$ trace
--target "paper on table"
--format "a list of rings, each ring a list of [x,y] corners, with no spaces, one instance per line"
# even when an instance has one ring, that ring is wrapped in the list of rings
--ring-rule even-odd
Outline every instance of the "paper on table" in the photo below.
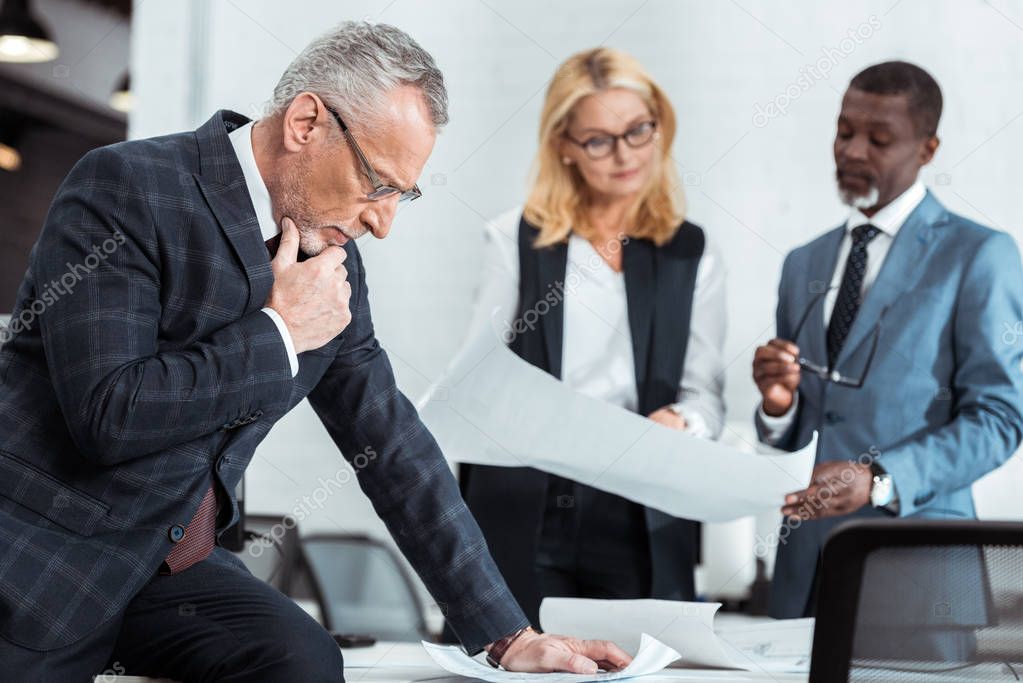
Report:
[[[641,676],[657,672],[679,658],[679,653],[651,636],[643,633],[633,661],[622,671],[591,674],[552,673],[538,674],[511,672],[494,668],[470,657],[460,647],[437,645],[423,641],[422,644],[434,661],[448,672],[475,679],[497,683],[535,682],[540,683],[582,683],[588,681],[608,681]]]
[[[785,494],[807,486],[815,457],[816,439],[797,453],[784,453],[761,445],[758,455],[666,428],[644,417],[575,392],[561,382],[519,358],[488,329],[473,337],[418,406],[423,420],[438,441],[449,460],[477,464],[533,467],[586,484],[683,518],[711,522],[726,521],[780,507]]]
[[[807,672],[809,668],[815,620],[811,618],[777,620],[753,625],[715,629],[722,643],[731,651],[734,661],[745,662],[744,668],[752,671],[779,672]]]
[[[650,632],[680,654],[678,665],[682,666],[776,672],[808,672],[813,620],[790,620],[799,624],[791,624],[786,620],[750,627],[735,628],[717,633],[714,628],[714,617],[721,603],[701,603],[651,599],[631,600],[609,600],[566,598],[544,598],[540,608],[540,623],[545,632],[570,633],[577,638],[611,640],[632,654],[640,645],[637,633]]]

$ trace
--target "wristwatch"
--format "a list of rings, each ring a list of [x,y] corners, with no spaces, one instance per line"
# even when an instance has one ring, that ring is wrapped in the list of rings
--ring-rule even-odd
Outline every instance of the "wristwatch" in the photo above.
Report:
[[[524,633],[533,630],[530,625],[518,630],[512,634],[494,642],[487,653],[486,660],[493,668],[500,668],[500,664],[505,654],[515,640]]]
[[[891,504],[895,496],[895,491],[891,476],[875,461],[870,464],[870,469],[873,476],[872,484],[870,492],[870,497],[871,505],[876,508],[885,508]]]

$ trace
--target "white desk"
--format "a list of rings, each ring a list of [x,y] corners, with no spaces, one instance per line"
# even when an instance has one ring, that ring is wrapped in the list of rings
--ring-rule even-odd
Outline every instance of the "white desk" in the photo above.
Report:
[[[450,674],[436,665],[420,645],[412,643],[380,643],[368,648],[344,649],[345,678],[348,683],[446,683],[466,683],[467,679]],[[748,672],[666,669],[658,674],[644,677],[642,683],[685,683],[691,681],[708,681],[794,683],[807,683],[807,674],[752,673]]]
[[[436,665],[419,643],[379,643],[371,647],[363,648],[343,649],[346,683],[466,683],[470,680],[449,673]],[[660,673],[642,678],[643,683],[687,683],[691,681],[798,683],[807,683],[807,674],[750,673],[746,672],[667,669]],[[97,678],[98,683],[172,683],[174,682],[128,676]]]
[[[453,675],[436,666],[418,643],[380,643],[370,648],[344,649],[345,678],[348,683],[465,683],[470,680]],[[666,669],[660,673],[642,678],[643,683],[683,683],[707,681],[760,683],[808,683],[807,674],[788,674],[729,671]],[[994,670],[989,666],[981,669],[939,674],[921,674],[914,679],[900,673],[899,680],[932,683],[939,681],[951,683],[977,683],[981,681],[1000,681],[1013,680],[1007,672]],[[105,683],[174,683],[145,678],[110,676],[96,679]],[[859,680],[884,680],[884,673],[880,671],[880,677],[869,675]]]

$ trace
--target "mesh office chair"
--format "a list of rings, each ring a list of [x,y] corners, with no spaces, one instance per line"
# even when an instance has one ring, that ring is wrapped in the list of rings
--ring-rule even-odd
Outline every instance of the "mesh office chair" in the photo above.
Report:
[[[334,633],[370,636],[380,640],[415,642],[429,638],[423,609],[411,579],[391,548],[379,541],[359,535],[314,534],[301,538],[302,561],[307,569],[323,612],[323,625]]]
[[[882,520],[849,523],[836,529],[823,550],[810,678],[811,683],[913,683],[917,681],[1023,681],[1023,523],[931,520]]]
[[[244,519],[245,534],[243,547],[235,551],[238,556],[254,576],[276,588],[286,595],[290,595],[290,590],[300,557],[299,546],[299,534],[296,521],[285,516],[247,514]]]

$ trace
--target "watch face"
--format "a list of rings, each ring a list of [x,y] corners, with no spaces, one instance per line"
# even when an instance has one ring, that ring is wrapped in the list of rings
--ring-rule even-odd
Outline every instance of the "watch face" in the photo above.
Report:
[[[873,483],[870,496],[873,507],[882,507],[888,505],[891,501],[893,492],[891,479],[889,475],[882,475],[873,477]]]

